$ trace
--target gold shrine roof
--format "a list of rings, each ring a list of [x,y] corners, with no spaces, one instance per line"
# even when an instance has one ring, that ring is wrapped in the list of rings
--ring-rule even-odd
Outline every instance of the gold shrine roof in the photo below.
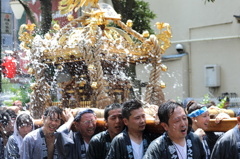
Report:
[[[30,50],[30,52],[38,50],[42,61],[49,63],[56,62],[54,63],[71,62],[84,60],[83,55],[79,48],[84,45],[83,41],[91,41],[92,45],[101,38],[101,60],[116,60],[126,62],[146,62],[151,59],[156,51],[154,48],[154,39],[160,47],[160,50],[156,50],[162,55],[170,45],[171,32],[169,24],[163,23],[156,23],[156,25],[159,30],[159,34],[149,36],[148,32],[141,34],[138,33],[131,28],[132,24],[131,19],[125,24],[120,21],[120,17],[109,5],[103,4],[99,4],[96,8],[96,4],[94,1],[94,7],[86,8],[82,17],[74,19],[69,14],[68,18],[70,22],[62,28],[55,24],[53,27],[53,33],[48,33],[44,35],[44,37],[34,34],[34,25],[23,25],[20,29],[20,35],[19,39],[22,41],[21,46],[24,50]],[[121,29],[113,27],[108,27],[107,24],[112,21],[121,27]],[[100,31],[102,31],[101,36],[94,36]]]

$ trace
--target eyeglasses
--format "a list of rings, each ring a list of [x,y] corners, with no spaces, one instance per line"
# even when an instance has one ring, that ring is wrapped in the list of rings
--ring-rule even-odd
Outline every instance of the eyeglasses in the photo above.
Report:
[[[80,122],[87,126],[90,125],[91,122],[92,124],[96,122],[96,120],[95,119],[91,119],[91,120]]]

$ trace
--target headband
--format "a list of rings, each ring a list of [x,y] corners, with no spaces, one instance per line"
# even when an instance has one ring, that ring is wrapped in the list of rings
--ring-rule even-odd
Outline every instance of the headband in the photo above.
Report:
[[[88,113],[90,113],[95,114],[93,110],[91,109],[87,109],[83,111],[81,111],[75,116],[74,121],[76,122],[80,121],[81,118],[83,114]]]
[[[192,117],[190,118],[195,117],[196,117],[206,112],[207,111],[207,107],[205,106],[200,109],[196,110],[189,114],[188,113],[188,117]]]

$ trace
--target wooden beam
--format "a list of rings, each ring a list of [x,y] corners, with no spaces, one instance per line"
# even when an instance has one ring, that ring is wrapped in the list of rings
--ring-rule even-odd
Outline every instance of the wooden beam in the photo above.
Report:
[[[223,119],[220,123],[216,124],[215,121],[215,119],[210,119],[209,126],[208,124],[208,129],[205,131],[221,132],[225,132],[231,129],[236,126],[237,122],[237,118],[231,118],[229,119]],[[146,131],[153,133],[158,133],[160,134],[164,132],[164,131],[163,127],[159,124],[160,125],[156,125],[155,122],[154,118],[148,118],[147,117],[146,124],[147,122]],[[104,118],[98,118],[97,121],[97,131],[101,131],[106,130],[106,126],[105,123]],[[41,119],[35,120],[35,123],[36,128],[43,126],[41,125],[43,124]],[[76,128],[72,127],[73,130]]]

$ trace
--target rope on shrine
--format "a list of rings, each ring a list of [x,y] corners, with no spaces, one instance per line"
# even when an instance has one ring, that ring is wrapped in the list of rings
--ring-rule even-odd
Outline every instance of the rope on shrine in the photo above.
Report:
[[[90,40],[82,40],[86,43],[83,45],[78,45],[84,47],[78,47],[80,48],[83,55],[85,61],[88,66],[93,65],[93,68],[88,68],[91,84],[93,84],[93,82],[96,82],[96,89],[93,88],[95,94],[92,100],[96,100],[96,107],[101,109],[110,104],[111,104],[111,100],[107,93],[106,94],[107,90],[104,83],[102,66],[101,65],[101,61],[100,56],[102,44],[102,38],[101,40],[102,33],[101,29],[95,24],[91,24],[86,27],[87,30],[85,39],[92,39]]]
[[[164,101],[164,95],[158,81],[159,81],[160,77],[161,67],[160,69],[161,59],[161,49],[155,36],[149,36],[151,37],[147,40],[140,34],[134,30],[130,27],[129,27],[119,20],[115,20],[114,23],[115,23],[128,33],[132,35],[144,43],[147,42],[153,45],[153,47],[152,51],[153,55],[151,55],[153,59],[152,63],[153,67],[153,68],[151,71],[149,79],[149,84],[147,85],[145,97],[145,101],[148,103],[159,105]]]

